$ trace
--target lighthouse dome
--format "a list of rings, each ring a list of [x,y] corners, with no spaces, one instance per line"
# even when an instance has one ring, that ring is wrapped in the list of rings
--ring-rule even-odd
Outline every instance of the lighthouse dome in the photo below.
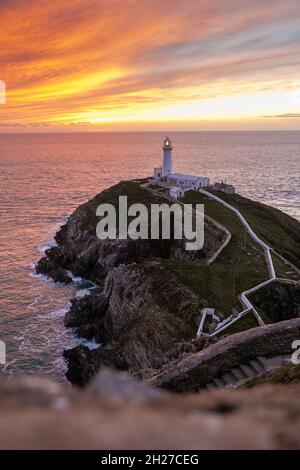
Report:
[[[167,136],[166,136],[164,141],[163,148],[164,149],[172,149],[172,143],[171,139]]]

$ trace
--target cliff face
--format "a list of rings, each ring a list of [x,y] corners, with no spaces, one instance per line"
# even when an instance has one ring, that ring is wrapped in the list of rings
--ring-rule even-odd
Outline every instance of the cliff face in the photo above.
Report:
[[[201,345],[193,342],[199,321],[199,311],[202,306],[200,299],[189,289],[180,283],[176,277],[161,261],[154,260],[126,265],[121,265],[110,272],[106,278],[104,291],[101,295],[87,297],[73,302],[70,312],[66,315],[65,322],[66,326],[78,326],[78,335],[95,338],[103,344],[98,350],[89,351],[81,346],[65,353],[69,363],[68,377],[72,382],[83,384],[104,364],[128,371],[143,377],[153,374],[174,357],[180,353],[196,351]],[[83,354],[88,356],[89,368],[88,373],[84,368]],[[82,362],[81,373],[79,373],[77,366],[78,361]]]
[[[205,299],[201,298],[179,280],[176,274],[170,270],[164,260],[171,258],[189,258],[196,261],[202,261],[211,256],[220,247],[228,234],[208,220],[205,225],[205,243],[203,249],[198,252],[189,252],[184,249],[184,242],[180,240],[99,240],[96,235],[96,226],[100,219],[96,217],[96,210],[100,203],[111,203],[118,209],[119,195],[127,195],[129,204],[139,202],[149,207],[153,203],[159,204],[172,202],[163,195],[158,195],[133,182],[125,182],[105,191],[77,209],[56,235],[57,247],[51,248],[37,264],[37,272],[50,275],[55,281],[70,282],[66,270],[100,284],[105,284],[103,293],[72,301],[72,307],[65,320],[66,326],[76,327],[79,335],[89,338],[95,337],[103,346],[90,352],[87,348],[79,347],[64,353],[69,363],[68,378],[74,383],[85,384],[101,365],[106,364],[145,377],[157,372],[165,363],[187,352],[201,347],[202,343],[193,344],[199,321],[200,310],[205,304]]]

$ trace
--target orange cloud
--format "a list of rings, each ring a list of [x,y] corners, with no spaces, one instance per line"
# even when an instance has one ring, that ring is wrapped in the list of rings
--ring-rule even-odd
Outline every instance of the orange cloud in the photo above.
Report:
[[[299,27],[300,6],[298,0],[269,0],[264,6],[261,1],[227,0],[195,0],[191,2],[175,2],[171,0],[151,0],[144,2],[137,0],[84,0],[41,2],[37,0],[5,0],[0,3],[0,79],[7,83],[7,104],[0,107],[0,127],[37,126],[54,126],[121,123],[172,121],[199,122],[208,116],[215,121],[229,119],[239,114],[239,119],[259,118],[263,115],[295,114],[289,97],[292,82],[300,77],[300,66],[298,56],[300,38]],[[257,112],[242,109],[243,97],[250,102],[252,95],[257,101]],[[231,113],[237,96],[241,97],[241,113]],[[272,106],[272,99],[277,96],[278,108]],[[267,105],[269,109],[262,109],[262,104]]]

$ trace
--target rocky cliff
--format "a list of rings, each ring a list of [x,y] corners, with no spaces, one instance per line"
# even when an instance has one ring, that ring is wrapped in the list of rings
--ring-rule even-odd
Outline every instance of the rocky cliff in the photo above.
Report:
[[[228,234],[208,219],[205,224],[205,243],[203,249],[198,252],[188,252],[184,249],[182,240],[99,240],[96,235],[96,226],[99,220],[96,216],[96,210],[100,203],[111,203],[118,209],[119,195],[127,195],[129,203],[144,203],[148,208],[151,204],[172,203],[165,195],[156,194],[134,182],[124,182],[103,192],[87,203],[78,208],[56,235],[57,246],[47,251],[46,256],[39,261],[36,268],[38,273],[47,274],[57,281],[70,282],[68,271],[100,284],[104,284],[104,291],[100,294],[73,300],[71,308],[65,319],[65,326],[76,327],[78,335],[88,338],[94,338],[101,343],[101,347],[91,351],[82,346],[64,353],[69,363],[68,377],[73,383],[84,385],[102,365],[108,365],[145,377],[158,372],[166,363],[189,352],[198,350],[206,343],[194,341],[200,318],[200,310],[207,302],[181,282],[176,274],[172,272],[165,261],[171,258],[189,257],[196,262],[206,261],[220,246]]]
[[[94,337],[103,344],[100,348],[90,351],[82,346],[65,352],[69,365],[68,377],[73,383],[84,384],[103,364],[112,366],[144,377],[158,370],[176,354],[197,350],[197,344],[192,344],[199,321],[199,310],[202,305],[201,300],[189,289],[180,283],[176,277],[161,261],[155,260],[119,266],[110,271],[106,278],[104,291],[100,295],[87,297],[82,300],[74,301],[70,310],[65,319],[65,325],[78,327],[78,334],[87,337]],[[88,369],[83,365],[88,362]],[[80,362],[82,367],[78,368]]]

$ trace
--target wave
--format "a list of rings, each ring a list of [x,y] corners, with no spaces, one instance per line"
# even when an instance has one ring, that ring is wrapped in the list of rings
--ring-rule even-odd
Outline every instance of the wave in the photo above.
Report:
[[[83,338],[80,337],[78,338],[79,344],[83,345],[87,347],[91,350],[99,348],[101,345],[101,343],[97,343],[95,340],[95,339],[90,340]]]
[[[38,247],[38,251],[43,254],[49,249],[54,247],[58,247],[57,242],[53,241],[50,241],[43,244]]]
[[[60,284],[64,285],[62,283],[58,283],[58,282],[55,283],[53,279],[44,274],[39,274],[34,271],[35,272],[29,272],[29,274],[28,274],[30,277],[38,279],[44,281],[42,282],[47,282],[53,284]]]

